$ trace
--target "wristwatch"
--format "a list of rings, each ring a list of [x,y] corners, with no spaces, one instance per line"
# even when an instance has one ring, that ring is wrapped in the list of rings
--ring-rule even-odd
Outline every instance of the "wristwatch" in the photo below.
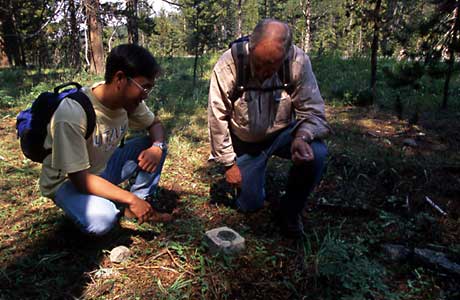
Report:
[[[167,146],[166,143],[162,142],[155,142],[151,145],[154,146],[159,147],[163,152],[166,148],[167,150]]]
[[[298,138],[307,143],[310,143],[311,141],[310,137],[306,135],[301,135],[303,136],[297,136],[294,138]]]

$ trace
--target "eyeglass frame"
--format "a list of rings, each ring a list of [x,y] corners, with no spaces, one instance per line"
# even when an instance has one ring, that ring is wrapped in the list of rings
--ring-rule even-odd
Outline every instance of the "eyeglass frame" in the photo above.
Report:
[[[135,80],[131,77],[127,77],[128,79],[129,80],[133,82],[147,97],[150,96],[153,91],[153,87],[148,89],[143,87]]]

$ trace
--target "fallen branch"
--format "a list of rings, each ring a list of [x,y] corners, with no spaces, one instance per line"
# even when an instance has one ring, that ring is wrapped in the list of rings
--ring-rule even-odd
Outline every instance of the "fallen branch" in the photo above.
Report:
[[[172,272],[177,274],[181,273],[180,272],[172,268],[161,266],[149,266],[137,265],[134,267],[145,269],[160,269]]]
[[[144,263],[150,260],[154,260],[163,255],[168,253],[167,250],[168,249],[165,249],[161,251],[157,254],[152,257],[148,257],[144,262]]]
[[[430,197],[425,196],[425,200],[435,209],[442,214],[442,215],[447,216],[447,213],[443,210],[429,198]]]
[[[170,249],[166,249],[167,252],[171,258],[174,264],[182,270],[187,273],[191,275],[191,276],[195,276],[195,274],[194,273],[189,271],[183,267],[178,263],[177,262],[172,254],[169,250]]]

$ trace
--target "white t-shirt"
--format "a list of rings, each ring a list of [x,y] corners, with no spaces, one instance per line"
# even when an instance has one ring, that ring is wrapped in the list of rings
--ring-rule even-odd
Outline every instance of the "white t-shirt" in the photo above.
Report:
[[[81,90],[88,96],[93,105],[96,115],[96,125],[92,136],[86,140],[85,138],[87,123],[86,113],[79,103],[72,99],[68,98],[63,99],[53,116],[48,127],[48,134],[43,145],[47,149],[52,148],[52,153],[45,158],[42,165],[42,170],[39,182],[41,192],[44,196],[53,198],[57,189],[68,179],[67,174],[87,169],[91,174],[99,174],[104,170],[109,159],[119,144],[122,138],[127,132],[128,127],[137,130],[148,128],[153,122],[154,116],[145,103],[141,103],[133,113],[128,116],[126,110],[122,109],[112,110],[100,103],[91,90],[104,82],[100,82],[90,87],[85,87]]]

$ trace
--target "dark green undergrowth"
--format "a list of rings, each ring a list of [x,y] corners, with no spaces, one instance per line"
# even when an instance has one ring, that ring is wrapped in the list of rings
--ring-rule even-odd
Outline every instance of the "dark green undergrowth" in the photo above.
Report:
[[[178,197],[178,209],[173,224],[140,226],[134,222],[124,222],[125,229],[117,243],[127,244],[134,253],[126,264],[115,265],[108,262],[108,250],[115,245],[89,241],[78,233],[50,201],[39,196],[36,183],[40,166],[23,159],[14,136],[14,115],[40,93],[66,81],[88,84],[101,79],[83,73],[75,74],[70,70],[42,70],[0,69],[0,116],[4,120],[0,145],[0,226],[4,229],[0,236],[0,299],[302,299],[456,299],[460,294],[453,277],[446,277],[444,273],[407,261],[395,263],[387,260],[380,247],[387,242],[414,247],[426,247],[447,253],[454,258],[460,258],[460,245],[458,241],[458,202],[460,166],[457,113],[460,83],[456,72],[451,84],[450,112],[437,113],[441,99],[443,80],[434,69],[421,76],[418,87],[393,88],[379,68],[378,99],[376,107],[364,108],[350,106],[367,93],[369,63],[366,58],[312,57],[313,68],[328,107],[328,119],[335,133],[326,141],[330,154],[324,178],[310,201],[304,220],[306,235],[302,242],[293,242],[283,238],[273,223],[268,209],[246,215],[211,200],[210,189],[222,177],[217,168],[205,162],[209,153],[206,118],[207,96],[211,71],[218,55],[200,58],[197,85],[193,87],[193,58],[159,58],[164,74],[157,80],[153,96],[147,102],[165,123],[169,138],[169,155],[162,174],[160,197]],[[246,251],[237,256],[209,253],[201,240],[204,230],[225,225],[232,227],[246,238]],[[281,197],[285,192],[289,162],[275,158],[269,165],[267,176],[267,193],[269,198]],[[402,98],[406,118],[414,108],[421,114],[420,123],[410,125],[404,120],[398,120],[393,111],[394,98],[398,95]],[[440,200],[440,205],[452,212],[448,217],[441,217],[423,201],[425,196]],[[396,61],[382,60],[379,65],[395,72],[402,68]],[[412,149],[403,143],[406,138],[413,138],[421,146]],[[107,277],[96,275],[110,268],[115,273]]]
[[[418,62],[399,62],[393,59],[380,59],[378,63],[377,82],[377,105],[388,110],[394,110],[395,102],[398,94],[408,115],[415,110],[420,112],[429,111],[437,111],[441,107],[446,63],[438,63],[425,66]],[[369,90],[370,74],[370,59],[365,57],[357,57],[343,58],[339,56],[328,56],[326,57],[312,57],[312,65],[323,95],[329,103],[347,104],[366,103],[370,94]],[[383,70],[387,69],[400,72],[415,64],[421,64],[419,72],[420,77],[414,85],[403,85],[395,87]],[[460,111],[460,81],[459,77],[460,65],[456,64],[455,71],[450,82],[450,100],[449,104],[450,110]],[[404,78],[410,78],[411,74],[403,74]]]

